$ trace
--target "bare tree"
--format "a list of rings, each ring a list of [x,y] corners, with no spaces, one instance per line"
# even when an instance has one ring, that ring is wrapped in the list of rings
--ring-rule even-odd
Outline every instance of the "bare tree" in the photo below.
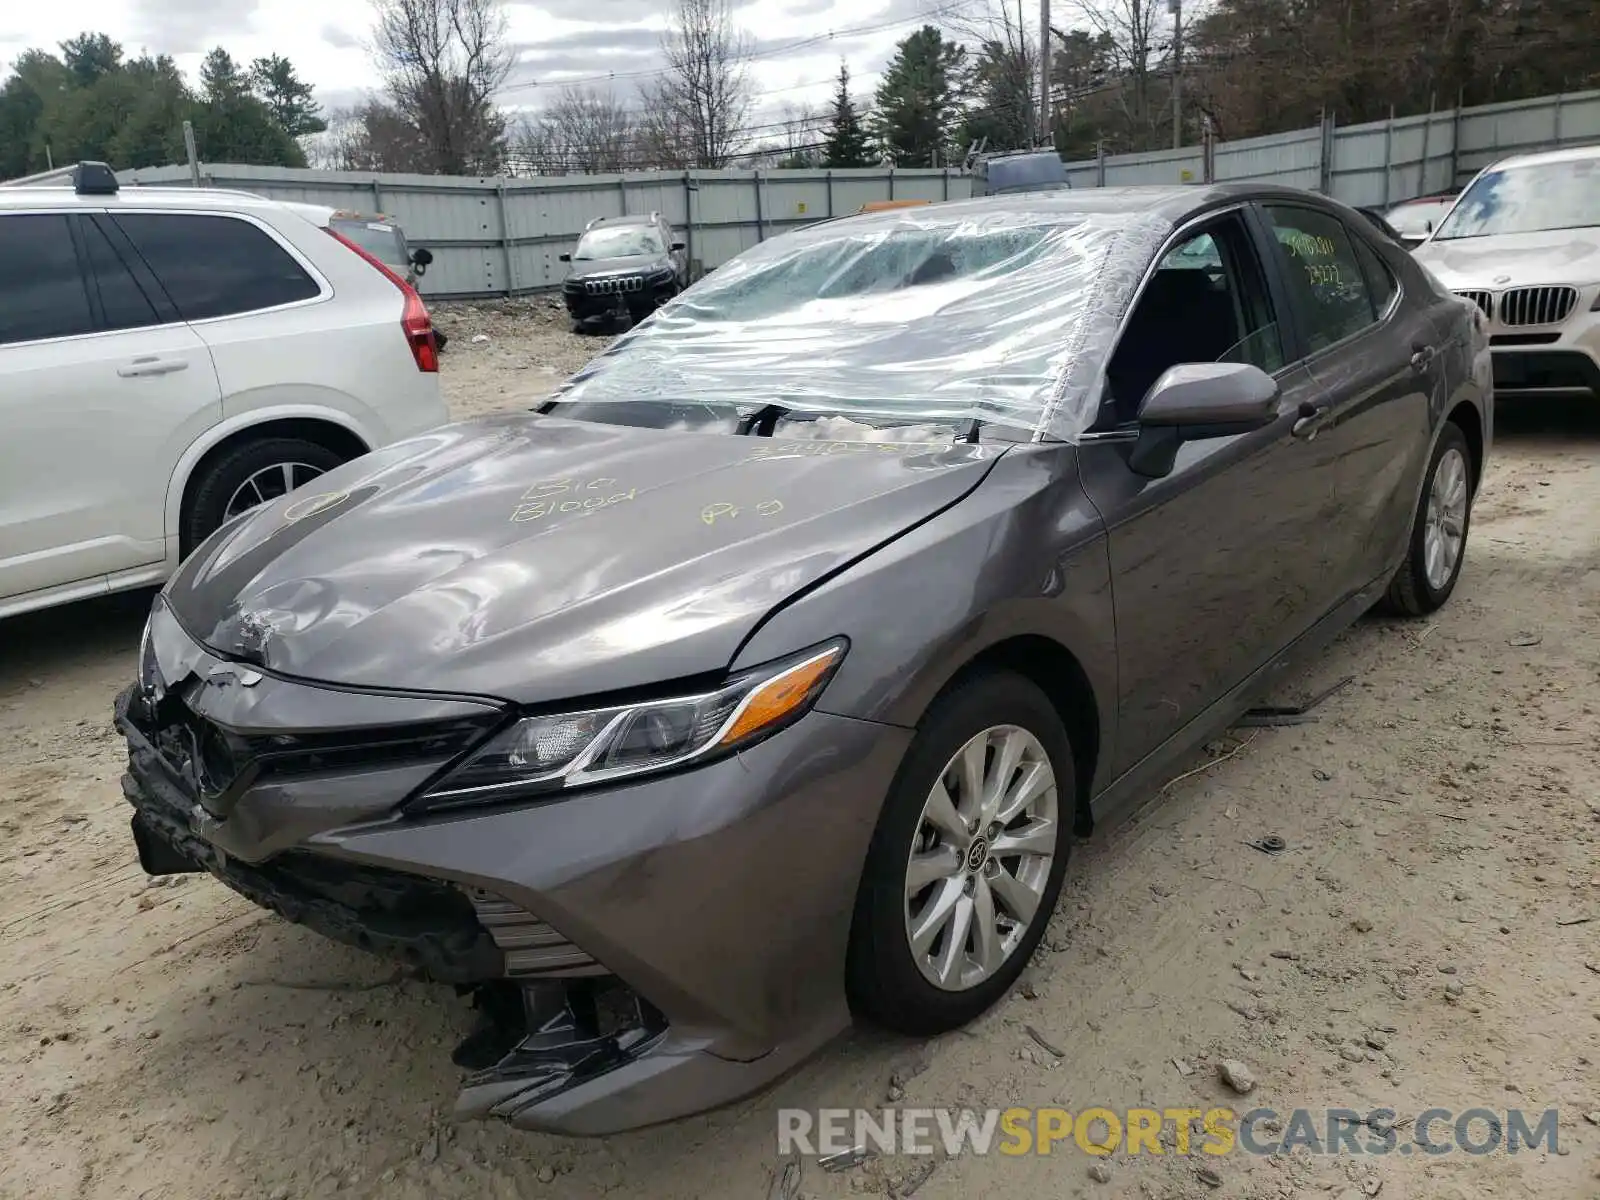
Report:
[[[1039,74],[1036,38],[1031,36],[1029,16],[1021,0],[991,0],[980,10],[954,13],[945,20],[967,45],[973,58],[972,80],[973,92],[968,105],[966,128],[970,141],[985,139],[989,149],[1024,149],[1034,145],[1038,124],[1035,99]]]
[[[777,166],[791,168],[815,167],[820,161],[828,117],[809,103],[795,104],[784,102],[781,106],[781,119],[780,128],[781,152]]]
[[[752,149],[736,154],[740,169],[804,169],[819,166],[824,156],[824,146],[830,115],[819,112],[813,105],[784,102],[780,107],[781,119],[764,128],[773,128],[774,134],[764,139]]]
[[[731,0],[677,0],[671,22],[661,44],[669,68],[659,81],[644,89],[651,134],[663,140],[662,150],[690,166],[713,168],[725,165],[746,130],[752,97],[748,66],[751,53],[749,37],[735,25]]]
[[[309,162],[319,169],[399,172],[421,170],[426,157],[426,150],[415,127],[393,107],[376,98],[369,98],[358,106],[337,110],[329,115],[327,131],[306,139]]]
[[[378,18],[374,41],[377,58],[393,108],[416,130],[425,161],[412,168],[443,174],[479,174],[498,170],[503,163],[507,124],[492,99],[512,67],[513,57],[505,45],[506,21],[502,0],[375,0]]]
[[[519,166],[526,166],[537,174],[614,173],[635,167],[635,113],[610,91],[569,86],[546,108],[526,121],[514,140],[513,155]]]
[[[1124,126],[1123,139],[1129,149],[1141,149],[1150,143],[1156,129],[1164,123],[1165,113],[1158,111],[1153,81],[1163,51],[1169,48],[1170,24],[1165,15],[1165,0],[1076,0],[1071,7],[1107,55],[1120,82],[1118,93]]]
[[[679,104],[676,82],[662,77],[642,83],[639,90],[637,133],[637,150],[639,165],[644,168],[679,170],[701,165],[696,157],[694,127],[687,109]]]

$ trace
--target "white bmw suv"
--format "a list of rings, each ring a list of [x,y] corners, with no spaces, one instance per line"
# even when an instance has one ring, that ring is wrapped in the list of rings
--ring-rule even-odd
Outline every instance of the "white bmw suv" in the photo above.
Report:
[[[0,617],[122,589],[161,583],[191,549],[224,522],[378,446],[445,422],[432,320],[416,291],[369,253],[278,203],[245,193],[178,188],[119,188],[109,167],[85,163],[76,170],[73,187],[0,187]]]
[[[1448,288],[1476,303],[1488,319],[1496,397],[1552,395],[1600,396],[1600,144],[1507,158],[1480,172],[1413,255]]]

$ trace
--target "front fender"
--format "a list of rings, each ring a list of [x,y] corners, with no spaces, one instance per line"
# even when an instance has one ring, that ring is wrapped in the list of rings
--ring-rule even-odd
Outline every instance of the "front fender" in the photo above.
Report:
[[[817,706],[822,712],[913,728],[944,687],[975,658],[1014,638],[1047,638],[1075,658],[1092,692],[1098,727],[1099,764],[1113,762],[1117,687],[1115,626],[1108,554],[1103,523],[1082,492],[1074,447],[1056,444],[1019,447],[1005,454],[974,492],[949,509],[772,613],[739,650],[733,669],[767,661],[829,637],[847,635],[852,649]]]

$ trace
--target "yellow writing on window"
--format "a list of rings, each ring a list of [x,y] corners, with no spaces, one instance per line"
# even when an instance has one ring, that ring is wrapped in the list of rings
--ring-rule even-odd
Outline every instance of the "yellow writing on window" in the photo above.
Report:
[[[1288,230],[1282,232],[1281,239],[1293,256],[1304,259],[1331,258],[1336,254],[1336,245],[1330,238],[1308,234],[1300,231]]]

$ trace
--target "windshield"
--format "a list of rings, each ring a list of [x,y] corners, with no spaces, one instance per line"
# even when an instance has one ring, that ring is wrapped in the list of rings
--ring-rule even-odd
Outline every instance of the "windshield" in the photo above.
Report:
[[[1455,202],[1454,197],[1408,202],[1394,207],[1384,214],[1386,220],[1396,232],[1403,236],[1418,238],[1424,237],[1437,226]]]
[[[1515,166],[1481,175],[1467,190],[1434,236],[1436,241],[1506,234],[1528,233],[1600,226],[1600,157]]]
[[[595,260],[665,253],[665,247],[656,231],[648,225],[601,227],[586,233],[581,238],[574,256],[574,260]]]
[[[554,396],[562,403],[699,402],[905,420],[956,422],[972,419],[1073,437],[1091,422],[1094,408],[1087,400],[1118,322],[1170,222],[1144,213],[1031,210],[1022,203],[1008,210],[905,209],[821,225],[770,240],[730,261],[617,341]]]
[[[329,227],[390,266],[405,267],[409,265],[405,239],[398,227],[390,223],[374,221],[370,222],[354,219],[334,219],[329,222]]]

